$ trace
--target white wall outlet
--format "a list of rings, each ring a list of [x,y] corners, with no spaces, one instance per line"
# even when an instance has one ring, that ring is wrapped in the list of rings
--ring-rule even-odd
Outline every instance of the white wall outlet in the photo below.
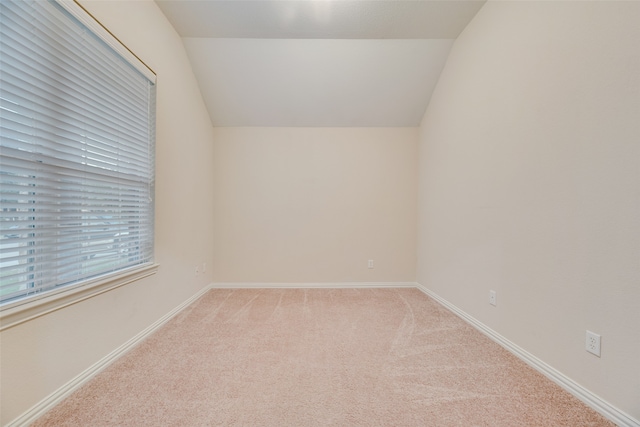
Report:
[[[591,353],[599,357],[601,356],[601,336],[592,332],[587,330],[586,333],[586,350]]]
[[[489,303],[494,306],[498,305],[497,304],[497,296],[496,291],[492,290],[490,290],[489,295]]]
[[[373,260],[368,260],[368,267],[369,269],[373,269],[374,267]]]
[[[202,271],[203,273],[206,272],[206,262],[203,262],[202,267]]]

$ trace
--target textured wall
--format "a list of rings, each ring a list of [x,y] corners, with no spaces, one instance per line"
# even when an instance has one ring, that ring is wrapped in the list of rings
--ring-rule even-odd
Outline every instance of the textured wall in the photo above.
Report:
[[[416,196],[417,192],[417,128],[215,128],[214,185],[215,282],[296,282],[415,281]],[[367,259],[374,259],[374,269],[367,269]]]
[[[4,331],[1,336],[1,423],[5,424],[16,417],[157,320],[211,282],[211,270],[196,277],[194,271],[196,265],[213,260],[212,218],[212,128],[180,39],[153,1],[82,1],[83,5],[158,74],[157,105],[156,222],[156,259],[161,265],[156,275],[125,286]]]
[[[456,41],[421,125],[420,150],[418,281],[625,412],[640,420],[640,371],[638,365],[640,347],[640,91],[640,3],[636,2],[488,2]],[[584,351],[586,329],[602,335],[602,358],[598,358]],[[488,305],[489,289],[497,290],[498,307]]]

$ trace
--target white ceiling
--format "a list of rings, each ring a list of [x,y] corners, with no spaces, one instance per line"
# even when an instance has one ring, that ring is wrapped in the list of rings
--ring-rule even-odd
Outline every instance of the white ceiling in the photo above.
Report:
[[[257,0],[155,0],[182,37],[214,126],[352,126],[356,127],[399,126],[418,126],[454,40],[482,6],[485,0]]]

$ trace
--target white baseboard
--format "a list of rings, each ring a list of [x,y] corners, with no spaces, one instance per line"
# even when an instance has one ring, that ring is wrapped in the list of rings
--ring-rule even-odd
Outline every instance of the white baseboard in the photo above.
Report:
[[[620,427],[640,427],[640,422],[599,397],[536,357],[420,284],[413,282],[356,282],[334,283],[228,283],[216,282],[206,287],[112,352],[8,424],[6,427],[22,427],[30,424],[87,382],[93,377],[158,329],[209,290],[214,288],[227,289],[268,288],[325,288],[329,289],[348,288],[417,288],[467,322],[557,384],[592,408],[597,411]]]
[[[250,282],[214,282],[210,288],[239,289],[274,288],[308,289],[317,288],[335,289],[348,288],[415,288],[418,284],[414,282],[329,282],[307,283],[272,283]]]
[[[640,421],[623,412],[549,365],[501,335],[495,331],[422,285],[416,284],[418,289],[429,296],[496,342],[555,383],[620,427],[640,427]]]
[[[212,285],[208,285],[135,336],[74,378],[38,403],[17,418],[10,422],[6,427],[20,427],[27,426],[32,423],[71,394],[120,357],[126,353],[162,326],[209,290]]]

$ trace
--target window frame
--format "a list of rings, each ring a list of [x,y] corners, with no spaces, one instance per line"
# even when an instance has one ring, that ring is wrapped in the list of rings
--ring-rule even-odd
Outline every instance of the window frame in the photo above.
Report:
[[[86,280],[59,288],[29,296],[6,304],[0,308],[0,331],[4,330],[25,322],[96,296],[155,274],[160,266],[156,263],[132,267],[122,271]]]
[[[92,277],[44,291],[18,298],[14,301],[6,301],[0,305],[0,331],[98,295],[153,275],[157,272],[159,265],[155,262],[153,254],[151,260],[145,263],[124,268]],[[141,60],[114,35],[81,5],[75,0],[51,0],[59,5],[105,43],[153,84],[156,85],[156,73]],[[156,234],[152,226],[151,236]]]

